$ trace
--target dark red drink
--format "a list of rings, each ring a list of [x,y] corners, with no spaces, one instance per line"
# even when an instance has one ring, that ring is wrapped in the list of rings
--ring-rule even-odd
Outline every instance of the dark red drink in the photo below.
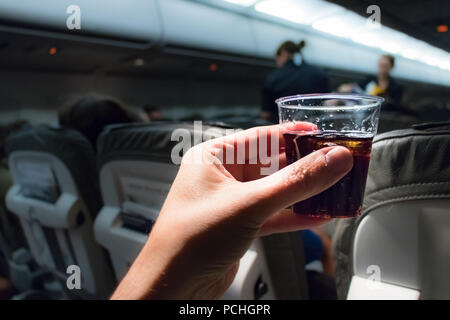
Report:
[[[334,185],[321,193],[306,200],[294,204],[293,211],[298,214],[321,217],[354,217],[360,214],[361,210],[369,163],[372,143],[372,137],[360,137],[334,133],[303,134],[291,133],[284,134],[286,149],[287,164],[290,164],[307,155],[321,148],[337,145],[346,146],[353,154],[354,160],[352,170]]]

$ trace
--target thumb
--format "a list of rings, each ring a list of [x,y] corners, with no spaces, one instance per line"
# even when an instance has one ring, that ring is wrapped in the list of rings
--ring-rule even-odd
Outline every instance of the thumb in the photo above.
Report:
[[[258,201],[254,204],[261,207],[255,210],[263,223],[270,215],[295,203],[311,197],[329,188],[342,178],[345,174],[349,172],[353,165],[353,157],[351,152],[347,149],[339,146],[320,149],[269,176],[256,180],[248,182],[250,190]]]

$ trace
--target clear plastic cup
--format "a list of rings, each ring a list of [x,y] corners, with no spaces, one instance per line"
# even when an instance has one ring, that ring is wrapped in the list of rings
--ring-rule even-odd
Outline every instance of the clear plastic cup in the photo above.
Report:
[[[276,101],[279,111],[280,124],[287,124],[288,131],[284,134],[287,163],[290,164],[318,149],[331,146],[340,145],[349,149],[353,154],[353,167],[350,172],[334,185],[321,193],[306,200],[294,204],[292,208],[295,213],[315,217],[355,217],[361,213],[363,199],[369,164],[372,144],[372,140],[377,131],[380,109],[383,98],[374,96],[339,94],[309,94],[281,98]],[[311,126],[295,126],[299,122],[309,122]],[[297,131],[298,127],[309,128]]]

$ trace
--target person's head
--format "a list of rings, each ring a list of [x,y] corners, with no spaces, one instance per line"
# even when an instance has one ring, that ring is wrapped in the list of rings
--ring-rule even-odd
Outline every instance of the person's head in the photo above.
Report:
[[[115,99],[110,97],[92,93],[71,101],[61,108],[58,115],[60,125],[67,128],[75,129],[85,135],[95,148],[97,138],[105,126],[113,124],[136,122],[140,121],[139,117],[134,111]]]
[[[378,74],[381,76],[385,77],[389,77],[390,75],[390,73],[394,66],[395,62],[395,58],[391,55],[385,54],[384,56],[383,54],[379,60],[378,67]]]
[[[153,105],[148,104],[146,105],[145,105],[141,108],[144,110],[148,117],[150,121],[156,121],[161,119],[162,118],[162,114],[161,110],[157,107]]]
[[[281,44],[276,52],[275,59],[275,60],[277,67],[282,67],[288,60],[292,60],[295,54],[297,53],[301,53],[301,50],[305,47],[306,43],[303,40],[298,43],[294,43],[293,41],[286,41]]]
[[[4,157],[5,155],[5,145],[8,135],[15,131],[20,129],[25,126],[28,125],[28,121],[20,120],[6,125],[0,125],[0,159]]]

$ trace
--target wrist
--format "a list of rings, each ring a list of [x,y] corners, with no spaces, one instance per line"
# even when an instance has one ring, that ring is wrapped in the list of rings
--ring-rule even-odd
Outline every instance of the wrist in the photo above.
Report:
[[[115,293],[113,294],[112,299],[188,299],[194,296],[193,287],[187,280],[193,272],[190,267],[192,264],[188,263],[189,259],[186,255],[186,244],[180,239],[175,239],[175,237],[160,239],[155,232],[148,240],[146,244],[137,257],[129,271],[121,282]]]

